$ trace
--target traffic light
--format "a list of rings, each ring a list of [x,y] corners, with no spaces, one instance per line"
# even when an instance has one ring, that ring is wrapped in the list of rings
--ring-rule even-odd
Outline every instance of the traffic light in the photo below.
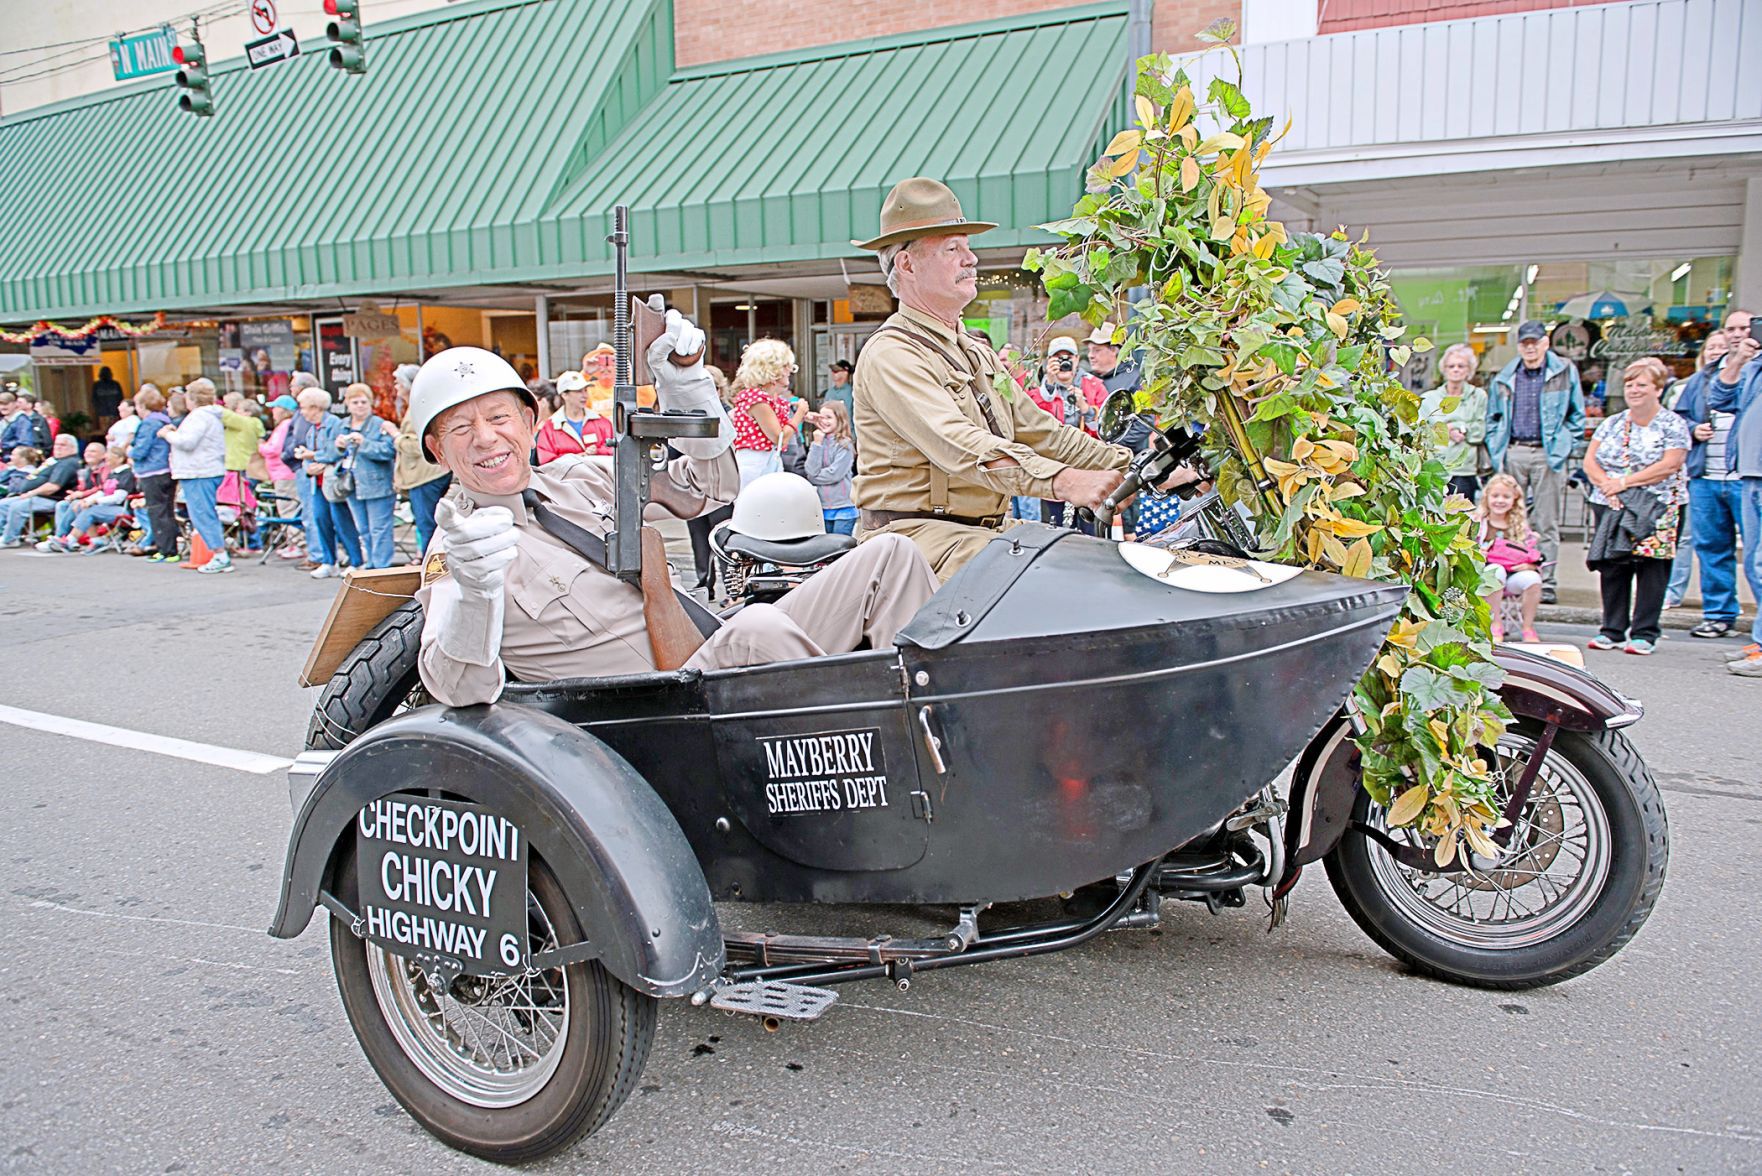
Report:
[[[179,100],[179,109],[203,117],[213,116],[214,104],[211,83],[207,70],[205,51],[200,40],[175,46],[172,56],[179,67],[175,77],[176,86],[182,91]]]
[[[365,57],[363,32],[360,20],[360,0],[324,0],[323,8],[333,18],[326,26],[326,36],[331,45],[328,56],[330,67],[355,74],[365,73]]]

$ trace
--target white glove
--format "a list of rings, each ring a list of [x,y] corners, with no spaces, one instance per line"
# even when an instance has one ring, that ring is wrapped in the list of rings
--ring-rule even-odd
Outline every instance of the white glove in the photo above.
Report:
[[[648,365],[655,382],[657,404],[664,411],[698,412],[714,417],[720,421],[718,435],[708,438],[680,438],[671,443],[684,455],[698,459],[714,459],[732,447],[734,431],[702,359],[685,367],[677,366],[669,357],[692,355],[704,350],[705,333],[674,309],[666,313],[666,331],[651,344],[647,354]]]
[[[704,349],[706,338],[705,332],[684,316],[676,308],[666,312],[664,337],[669,338],[673,341],[673,354],[683,357],[695,355]]]
[[[501,507],[485,507],[468,514],[461,513],[451,499],[442,499],[436,506],[436,523],[443,536],[448,570],[459,591],[441,619],[439,643],[444,654],[464,663],[488,667],[498,659],[505,611],[505,580],[508,567],[515,561],[518,537],[511,511]]]

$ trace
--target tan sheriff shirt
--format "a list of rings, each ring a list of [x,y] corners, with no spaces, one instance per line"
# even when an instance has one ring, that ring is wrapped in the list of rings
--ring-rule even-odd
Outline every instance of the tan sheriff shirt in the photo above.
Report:
[[[458,487],[452,495],[463,504],[504,507],[512,512],[520,536],[515,559],[507,571],[500,657],[488,665],[471,664],[445,654],[437,638],[446,625],[461,623],[459,588],[445,567],[445,532],[436,533],[424,560],[423,583],[416,596],[425,609],[419,668],[428,693],[445,705],[461,706],[494,701],[501,693],[506,673],[525,681],[648,672],[654,669],[640,590],[597,567],[541,527],[519,497],[480,495]],[[533,471],[530,487],[560,516],[604,538],[613,529],[615,485],[612,458],[571,455]],[[677,458],[654,478],[649,516],[693,517],[732,499],[739,487],[738,471],[730,453],[714,459]]]
[[[854,406],[856,433],[861,437],[854,490],[856,505],[870,510],[913,511],[941,509],[952,515],[980,518],[1006,514],[1010,495],[1055,499],[1051,481],[1063,468],[1124,469],[1131,455],[1124,447],[1108,445],[1051,417],[1018,388],[1006,397],[991,389],[1000,365],[992,348],[911,307],[903,307],[883,325],[898,324],[928,337],[965,366],[958,369],[925,347],[886,330],[871,337],[862,349],[855,374]],[[1002,437],[992,432],[968,386],[974,372],[982,375]],[[984,463],[1010,457],[1015,465],[987,469]]]

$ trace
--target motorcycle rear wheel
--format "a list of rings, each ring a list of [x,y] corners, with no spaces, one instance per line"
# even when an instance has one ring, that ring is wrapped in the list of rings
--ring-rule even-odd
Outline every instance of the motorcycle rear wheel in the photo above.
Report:
[[[512,978],[462,977],[437,993],[417,965],[355,935],[343,919],[330,918],[332,962],[346,1014],[368,1060],[390,1093],[422,1127],[451,1147],[500,1163],[524,1163],[559,1151],[603,1126],[633,1090],[650,1051],[657,1021],[657,1001],[625,985],[592,960]],[[580,940],[581,929],[561,886],[542,861],[534,859],[528,869],[530,952]],[[343,892],[353,902],[354,862],[344,865]]]
[[[1474,869],[1447,874],[1403,867],[1369,838],[1349,831],[1325,860],[1328,877],[1347,912],[1374,941],[1410,968],[1441,980],[1510,991],[1552,984],[1587,972],[1620,951],[1646,921],[1662,888],[1668,856],[1668,828],[1657,786],[1631,743],[1618,730],[1584,734],[1560,730],[1548,752],[1507,849],[1496,862],[1476,860]],[[1512,727],[1500,741],[1497,765],[1514,785],[1542,734],[1539,725],[1526,720]],[[1353,818],[1417,847],[1418,837],[1406,830],[1387,830],[1382,807],[1361,791],[1354,806]]]

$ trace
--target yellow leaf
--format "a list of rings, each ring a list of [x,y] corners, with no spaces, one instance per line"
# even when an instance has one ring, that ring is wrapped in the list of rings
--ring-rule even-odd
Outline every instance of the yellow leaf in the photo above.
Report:
[[[1154,127],[1157,123],[1156,108],[1149,98],[1141,94],[1136,96],[1135,101],[1136,112],[1141,123],[1146,127]]]
[[[1373,553],[1367,538],[1359,538],[1347,549],[1347,557],[1342,563],[1341,572],[1348,577],[1363,578],[1368,576],[1371,569]]]
[[[1425,627],[1425,622],[1398,622],[1394,627],[1386,639],[1389,644],[1404,648],[1410,648],[1415,647],[1418,635]]]
[[[1433,736],[1441,748],[1448,748],[1449,740],[1448,727],[1440,720],[1434,718],[1427,723],[1427,729]]]
[[[1277,245],[1271,233],[1265,233],[1256,239],[1253,249],[1253,255],[1259,259],[1270,259]]]
[[[1337,440],[1327,440],[1320,443],[1321,447],[1329,451],[1347,463],[1357,460],[1358,452],[1355,446],[1348,442]]]
[[[1125,154],[1107,168],[1107,174],[1113,178],[1120,178],[1130,173],[1136,168],[1141,154],[1140,150],[1135,148]]]
[[[1265,468],[1277,477],[1287,476],[1296,472],[1298,468],[1295,464],[1267,457],[1264,461]]]
[[[1198,184],[1201,177],[1201,170],[1197,160],[1190,155],[1182,159],[1180,170],[1181,189],[1183,193],[1189,192]]]
[[[1410,824],[1424,810],[1428,797],[1428,790],[1424,784],[1413,786],[1402,793],[1388,811],[1386,821],[1392,828]]]
[[[1344,340],[1349,330],[1347,321],[1343,316],[1331,310],[1325,313],[1325,320],[1331,331],[1340,339]]]
[[[1219,132],[1200,143],[1197,149],[1199,154],[1210,154],[1224,150],[1234,151],[1244,145],[1241,137],[1231,132]]]
[[[1478,822],[1469,819],[1463,823],[1463,832],[1468,843],[1473,852],[1483,857],[1498,859],[1500,853],[1498,847],[1488,836]]]
[[[1325,557],[1337,568],[1343,566],[1348,554],[1345,547],[1338,538],[1322,529],[1322,550]]]
[[[1342,315],[1348,315],[1362,309],[1361,303],[1357,299],[1350,297],[1345,297],[1336,302],[1331,309],[1336,313]]]
[[[1357,538],[1374,534],[1382,530],[1384,526],[1353,519],[1343,518],[1332,522],[1331,527],[1334,533],[1344,538]]]
[[[1190,86],[1183,84],[1175,94],[1171,102],[1168,128],[1169,134],[1175,134],[1181,131],[1191,119],[1195,109],[1195,102]]]
[[[1456,841],[1453,834],[1448,834],[1440,838],[1434,853],[1434,860],[1436,865],[1441,868],[1448,866],[1454,860],[1457,850]]]
[[[1190,151],[1195,149],[1198,143],[1198,131],[1196,125],[1189,123],[1180,129],[1178,133],[1183,143]]]
[[[1336,500],[1343,500],[1360,496],[1366,492],[1363,486],[1355,482],[1342,482],[1335,485],[1332,496]]]
[[[1337,381],[1325,371],[1319,371],[1317,374],[1317,386],[1324,389],[1331,389],[1339,386]]]
[[[1292,449],[1292,455],[1295,461],[1300,462],[1308,460],[1313,454],[1316,448],[1315,443],[1306,437],[1300,437],[1294,443]]]
[[[1385,653],[1377,660],[1376,667],[1386,676],[1393,679],[1399,677],[1403,671],[1402,663],[1392,654]]]
[[[1211,228],[1211,235],[1214,240],[1223,241],[1230,239],[1236,232],[1236,223],[1232,218],[1222,217],[1213,222]]]
[[[1142,131],[1135,129],[1120,131],[1109,143],[1103,154],[1107,156],[1116,156],[1136,150],[1142,143],[1143,136]]]

